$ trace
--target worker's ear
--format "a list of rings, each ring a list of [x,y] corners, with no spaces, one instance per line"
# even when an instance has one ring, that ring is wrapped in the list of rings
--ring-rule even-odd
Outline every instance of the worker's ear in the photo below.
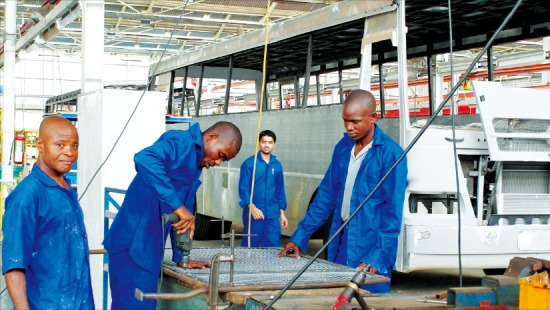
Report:
[[[206,142],[211,142],[217,140],[219,136],[218,133],[214,132],[212,132],[208,134],[206,138]]]
[[[37,149],[39,153],[42,153],[44,149],[44,143],[42,139],[38,137],[37,139],[36,137],[36,143]]]

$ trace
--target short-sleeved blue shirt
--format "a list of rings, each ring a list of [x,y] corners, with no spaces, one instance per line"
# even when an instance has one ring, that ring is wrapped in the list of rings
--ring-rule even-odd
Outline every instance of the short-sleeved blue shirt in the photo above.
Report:
[[[83,219],[83,214],[74,190],[61,187],[35,164],[32,172],[8,196],[5,203],[5,212],[3,217],[2,274],[14,269],[21,269],[25,272],[27,295],[31,309],[94,309],[94,303],[90,277],[88,241]]]

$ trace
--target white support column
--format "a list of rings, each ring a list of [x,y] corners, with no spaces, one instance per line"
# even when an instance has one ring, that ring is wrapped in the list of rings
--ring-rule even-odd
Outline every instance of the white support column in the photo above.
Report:
[[[81,94],[83,94],[103,88],[103,66],[104,44],[104,0],[87,0],[81,2],[82,10],[82,80]]]
[[[4,90],[2,106],[2,186],[8,183],[13,183],[13,164],[11,159],[12,149],[12,141],[14,141],[15,105],[15,55],[16,31],[17,1],[5,0],[5,34],[6,40],[4,44]]]
[[[399,73],[398,78],[400,105],[400,126],[399,133],[400,140],[399,142],[402,147],[405,147],[406,139],[406,132],[410,125],[408,101],[408,81],[406,36],[405,11],[405,0],[399,0],[398,3],[399,6],[397,12],[397,39],[398,61],[398,71]]]
[[[78,126],[80,141],[78,167],[77,175],[79,200],[84,213],[84,217],[90,249],[97,249],[102,248],[104,215],[103,208],[103,193],[102,174],[98,173],[97,177],[92,181],[92,174],[102,161],[102,150],[100,146],[102,137],[103,87],[104,23],[104,0],[84,0],[80,3],[82,11],[82,36],[81,93],[78,99]],[[90,255],[92,284],[96,309],[101,309],[105,306],[103,292],[104,285],[103,276],[103,255]]]
[[[550,63],[550,37],[547,37],[543,38],[543,62],[546,63]],[[545,72],[541,72],[541,83],[542,85],[546,85],[550,83],[550,71],[543,71]]]

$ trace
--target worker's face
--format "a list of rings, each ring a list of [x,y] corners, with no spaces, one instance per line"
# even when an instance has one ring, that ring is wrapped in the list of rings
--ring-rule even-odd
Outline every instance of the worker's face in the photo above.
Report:
[[[37,139],[37,147],[40,153],[41,160],[44,164],[45,168],[41,166],[46,174],[54,176],[58,176],[70,171],[74,163],[78,158],[78,154],[79,138],[76,129],[72,126],[63,124],[53,126],[42,136]]]
[[[364,104],[351,104],[347,104],[343,106],[342,116],[344,123],[345,128],[348,134],[353,140],[358,141],[367,137],[371,137],[373,133],[374,128],[374,124],[377,116],[375,111],[371,109],[366,109]]]
[[[233,158],[237,155],[236,146],[233,144],[228,143],[224,141],[216,135],[209,135],[206,140],[204,144],[204,156],[200,164],[200,168],[209,168],[213,166],[219,166],[223,161],[227,161]]]
[[[261,138],[259,142],[260,147],[260,151],[264,154],[270,154],[274,148],[276,143],[272,137],[266,135]]]

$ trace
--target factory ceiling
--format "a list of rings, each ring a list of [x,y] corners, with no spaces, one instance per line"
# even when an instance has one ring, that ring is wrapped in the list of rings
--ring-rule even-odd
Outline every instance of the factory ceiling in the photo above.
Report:
[[[225,40],[264,27],[268,15],[270,23],[277,23],[324,7],[344,0],[271,0],[268,11],[267,0],[104,0],[104,41],[105,51],[117,53],[143,53],[152,54],[161,52],[166,48],[166,55],[176,54]],[[53,23],[44,28],[56,27],[55,35],[38,35],[26,44],[20,44],[24,48],[36,43],[50,49],[70,52],[80,50],[82,27],[80,1],[64,0],[17,0],[19,39],[23,38],[32,28],[24,28],[34,21],[38,22],[44,12],[54,12],[53,7],[64,6],[64,10],[56,10],[58,15],[53,18]],[[1,1],[0,29],[5,29],[4,1]]]
[[[104,0],[104,47],[106,52],[133,54],[145,53],[154,56],[163,53],[167,56],[183,53],[232,38],[265,27],[266,21],[277,23],[344,1],[374,1],[369,0],[136,0]],[[17,1],[18,9],[17,17],[18,40],[16,46],[18,52],[34,45],[59,52],[75,52],[80,50],[82,27],[81,8],[78,0],[7,0]],[[451,5],[452,30],[457,50],[479,47],[502,22],[517,0],[452,0]],[[418,47],[419,54],[425,53],[424,49],[439,51],[448,50],[449,30],[448,0],[406,0],[408,46]],[[505,36],[507,41],[515,37],[523,39],[500,47],[496,52],[516,53],[534,50],[542,50],[542,37],[550,35],[550,3],[546,0],[524,0],[517,13],[509,22]],[[351,23],[333,35],[333,44],[340,46],[357,42],[357,32],[362,32],[363,23],[359,22]],[[0,1],[0,29],[3,34],[5,27],[5,1]],[[377,53],[381,55],[393,48],[380,46]],[[353,38],[353,42],[345,41]]]

